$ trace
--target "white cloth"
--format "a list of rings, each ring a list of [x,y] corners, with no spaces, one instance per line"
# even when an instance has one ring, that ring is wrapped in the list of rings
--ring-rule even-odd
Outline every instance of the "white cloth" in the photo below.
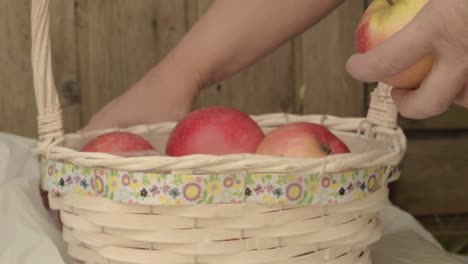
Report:
[[[47,212],[43,206],[38,187],[39,181],[39,165],[36,159],[31,153],[31,148],[36,144],[34,140],[24,138],[8,134],[0,133],[0,264],[61,264],[70,263],[66,253],[66,249],[62,241],[61,234],[56,221],[56,217]],[[440,246],[431,235],[408,214],[393,206],[389,206],[381,213],[384,224],[384,237],[373,248],[374,264],[455,264],[468,263],[468,260],[458,260],[443,251]]]

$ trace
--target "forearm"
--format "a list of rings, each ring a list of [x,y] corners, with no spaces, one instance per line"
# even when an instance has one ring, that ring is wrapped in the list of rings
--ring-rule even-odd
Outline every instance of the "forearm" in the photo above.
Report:
[[[172,52],[168,56],[178,63],[186,71],[197,76],[198,85],[204,87],[227,78],[253,63],[279,46],[295,35],[299,34],[314,24],[342,3],[345,0],[296,0],[292,1],[282,0],[250,0],[246,1],[226,0],[218,0],[213,5]]]
[[[190,110],[194,99],[200,89],[227,78],[253,63],[285,42],[314,24],[345,0],[218,0],[174,49],[156,66],[122,95],[112,101],[97,113],[82,131],[88,131],[111,127],[127,127],[137,124],[179,120]]]

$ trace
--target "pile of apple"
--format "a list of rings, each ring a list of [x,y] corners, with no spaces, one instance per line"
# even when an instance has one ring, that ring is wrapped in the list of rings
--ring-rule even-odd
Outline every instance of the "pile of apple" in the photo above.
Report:
[[[329,155],[349,152],[348,148],[341,140],[325,127],[317,124],[301,122],[288,124],[274,129],[265,135],[261,128],[247,114],[230,107],[215,106],[196,110],[190,113],[177,124],[169,136],[165,152],[166,156],[183,156],[197,154],[221,155],[245,153],[285,157],[317,158]],[[132,153],[154,154],[158,152],[148,141],[137,135],[127,132],[113,132],[96,137],[83,147],[80,151],[87,152],[102,152],[118,154],[128,156]]]

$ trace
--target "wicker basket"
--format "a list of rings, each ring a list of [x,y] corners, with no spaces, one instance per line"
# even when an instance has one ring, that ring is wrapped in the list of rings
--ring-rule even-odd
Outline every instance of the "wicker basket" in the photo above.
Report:
[[[43,172],[42,187],[49,192],[49,201],[52,208],[60,211],[63,224],[63,236],[69,247],[69,254],[77,263],[100,264],[121,263],[208,264],[215,263],[250,264],[297,263],[360,264],[371,263],[369,246],[379,239],[381,229],[377,212],[388,202],[387,184],[399,177],[400,169],[399,165],[406,149],[406,138],[396,124],[397,112],[389,94],[390,88],[381,83],[372,94],[370,109],[367,118],[341,118],[330,116],[298,116],[279,113],[252,117],[266,131],[290,122],[314,122],[327,126],[347,143],[352,152],[319,159],[284,158],[253,155],[230,155],[220,156],[198,155],[174,158],[162,156],[124,158],[104,153],[82,153],[75,150],[95,136],[112,130],[64,135],[60,106],[53,82],[48,24],[48,0],[33,0],[32,5],[32,54],[35,90],[38,109],[39,141],[36,151],[40,155]],[[154,125],[144,125],[126,129],[147,138],[159,149],[164,149],[166,140],[175,123],[165,123]]]

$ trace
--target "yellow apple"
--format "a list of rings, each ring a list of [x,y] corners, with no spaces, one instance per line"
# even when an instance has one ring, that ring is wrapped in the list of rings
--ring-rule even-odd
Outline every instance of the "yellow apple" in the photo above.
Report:
[[[405,26],[411,22],[412,20],[427,3],[430,0],[374,0],[367,9],[363,15],[356,30],[355,38],[357,51],[359,53],[364,53],[376,47],[399,31]],[[418,62],[401,72],[382,81],[392,86],[400,88],[418,88],[431,69],[433,64],[433,58],[430,53]]]
[[[349,153],[350,151],[344,142],[325,127],[318,124],[301,122],[284,125],[269,132],[261,142],[257,149],[257,154],[285,157],[306,158],[318,158],[336,154]]]

